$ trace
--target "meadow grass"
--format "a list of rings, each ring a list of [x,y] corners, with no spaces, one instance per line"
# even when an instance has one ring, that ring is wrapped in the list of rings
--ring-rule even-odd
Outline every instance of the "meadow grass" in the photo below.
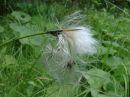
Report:
[[[44,67],[44,64],[39,61],[42,52],[44,52],[44,47],[50,42],[52,37],[41,35],[42,36],[31,37],[27,39],[17,40],[3,46],[0,46],[0,97],[129,97],[129,93],[130,89],[129,85],[130,83],[130,31],[129,23],[130,25],[129,14],[129,10],[119,11],[113,10],[109,12],[105,9],[97,10],[93,8],[89,9],[84,9],[82,14],[86,15],[85,17],[85,23],[90,26],[97,40],[99,41],[100,45],[98,49],[98,53],[92,56],[85,56],[81,57],[86,61],[85,65],[79,64],[81,68],[84,68],[81,72],[85,79],[81,81],[80,85],[76,86],[59,84],[48,75],[47,71]],[[27,35],[34,34],[42,32],[47,32],[45,31],[56,29],[55,22],[62,20],[64,16],[80,9],[76,7],[74,8],[68,8],[68,10],[65,6],[58,4],[54,4],[48,6],[44,4],[31,11],[31,12],[35,12],[29,15],[25,9],[25,13],[22,12],[20,13],[15,12],[14,14],[8,14],[7,16],[1,17],[0,28],[0,42],[1,44],[15,37],[22,37]],[[21,15],[25,15],[25,18],[19,18],[19,14]],[[38,77],[42,77],[45,79],[38,79]]]

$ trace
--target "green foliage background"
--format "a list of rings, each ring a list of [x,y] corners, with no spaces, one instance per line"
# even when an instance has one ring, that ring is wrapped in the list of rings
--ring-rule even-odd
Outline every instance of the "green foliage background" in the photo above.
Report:
[[[116,1],[118,0],[79,0],[43,0],[2,0],[0,4],[0,39],[0,97],[129,97],[130,86],[130,26],[130,10],[127,1],[122,0]],[[95,36],[101,45],[99,49],[97,54],[92,56],[83,56],[84,60],[88,63],[83,66],[84,70],[81,72],[85,79],[77,86],[69,85],[65,85],[57,83],[49,76],[44,68],[44,64],[38,62],[42,51],[45,46],[50,42],[47,37],[43,35],[39,36],[31,37],[25,39],[21,39],[17,40],[5,45],[1,45],[11,39],[18,37],[22,37],[27,35],[40,33],[56,29],[55,26],[56,19],[61,20],[63,19],[63,17],[76,11],[81,9],[82,13],[86,15],[85,20],[86,24],[91,26]],[[45,79],[37,79],[42,76]]]

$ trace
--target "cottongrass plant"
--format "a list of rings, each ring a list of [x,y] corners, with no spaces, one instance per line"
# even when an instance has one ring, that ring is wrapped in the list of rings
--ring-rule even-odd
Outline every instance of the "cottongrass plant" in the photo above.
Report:
[[[56,45],[47,45],[46,50],[44,54],[44,62],[45,66],[47,69],[49,74],[57,81],[63,83],[72,84],[79,83],[82,77],[82,74],[78,71],[80,70],[78,66],[79,64],[76,63],[77,60],[79,60],[79,55],[83,55],[87,54],[91,55],[97,52],[97,47],[98,43],[94,37],[93,39],[93,33],[92,35],[90,27],[86,26],[83,23],[83,19],[84,17],[79,11],[67,16],[63,19],[64,20],[60,22],[59,21],[57,25],[60,30],[49,32],[49,34],[52,34],[56,39]]]

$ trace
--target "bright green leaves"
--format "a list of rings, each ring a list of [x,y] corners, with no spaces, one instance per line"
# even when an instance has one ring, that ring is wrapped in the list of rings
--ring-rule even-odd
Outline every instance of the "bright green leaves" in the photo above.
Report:
[[[16,37],[22,37],[34,34],[37,34],[42,32],[41,28],[37,25],[32,24],[28,23],[27,22],[31,21],[31,17],[27,14],[22,12],[15,11],[11,14],[14,18],[15,16],[15,19],[19,21],[12,23],[9,24],[9,27],[12,29],[15,36]],[[22,39],[18,40],[23,44],[25,44],[32,45],[41,46],[43,42],[43,37],[41,36],[35,36],[33,37],[29,37]],[[26,24],[21,24],[21,23],[25,23]]]
[[[85,72],[81,72],[86,79],[90,87],[90,91],[92,96],[95,97],[115,97],[117,96],[122,97],[124,93],[123,87],[121,87],[119,83],[114,79],[112,77],[110,74],[110,73],[107,72],[99,69],[90,69],[89,71]]]
[[[23,23],[29,22],[31,19],[31,17],[27,14],[23,12],[17,11],[13,11],[11,15],[17,20]]]
[[[114,17],[114,15],[105,10],[96,11],[92,10],[86,10],[87,19],[87,23],[92,26],[92,28],[95,32],[97,39],[101,43],[99,53],[93,57],[89,57],[89,59],[85,58],[86,62],[88,62],[83,68],[84,72],[82,70],[82,73],[85,78],[85,80],[80,84],[81,86],[73,88],[71,85],[63,85],[63,81],[59,86],[55,85],[54,81],[49,83],[45,80],[39,80],[40,85],[35,78],[39,76],[43,76],[45,72],[43,68],[43,57],[41,65],[35,63],[37,60],[35,56],[40,55],[42,46],[43,45],[50,43],[53,41],[52,37],[47,37],[47,39],[41,35],[17,40],[10,44],[4,47],[0,51],[0,61],[1,65],[0,76],[0,81],[1,79],[0,86],[2,91],[1,94],[3,93],[2,97],[8,95],[8,97],[16,97],[12,94],[14,94],[18,97],[20,96],[33,97],[39,97],[44,96],[49,97],[130,97],[125,95],[129,92],[129,88],[130,64],[130,51],[129,53],[130,48],[129,43],[130,45],[130,34],[129,36],[130,28],[130,19],[123,16],[118,16]],[[30,12],[32,16],[26,13],[18,11],[14,11],[9,17],[5,17],[2,21],[0,28],[1,42],[5,42],[12,38],[17,37],[23,37],[29,35],[40,33],[44,31],[56,29],[55,23],[57,23],[55,19],[61,20],[65,14],[72,12],[67,9],[61,5],[54,5],[49,6],[45,5],[36,8],[39,14],[35,14]],[[73,80],[75,80],[75,71],[72,77],[70,72],[68,72],[66,77],[67,78],[63,79],[64,83],[70,82],[68,76]],[[54,65],[55,59],[50,66],[51,69]],[[82,84],[85,85],[85,89],[82,90]],[[62,77],[60,68],[58,72]],[[81,95],[84,93],[88,94],[87,96]],[[79,88],[78,94],[75,89]],[[79,66],[82,67],[83,65],[79,63]],[[92,64],[90,62],[95,59]],[[43,52],[47,52],[44,49]],[[98,2],[93,1],[97,4]],[[124,96],[124,91],[126,92]],[[51,21],[55,21],[54,23]],[[51,44],[55,45],[54,43]]]
[[[89,84],[90,84],[91,88],[95,88],[98,89],[105,85],[106,84],[110,81],[110,74],[106,72],[99,69],[92,69],[90,70],[84,75],[86,79],[87,79]]]
[[[77,93],[78,87],[69,85],[63,85],[61,86],[57,84],[53,84],[52,86],[47,88],[46,91],[47,91],[47,95],[45,96],[50,97],[75,97],[76,96],[78,92]]]
[[[45,22],[42,26],[40,22],[45,21],[43,20],[38,16],[36,16],[39,21],[37,22],[39,23],[35,23],[33,18],[30,15],[23,12],[17,11],[13,11],[11,14],[10,19],[9,17],[10,21],[8,24],[10,33],[12,36],[12,37],[5,41],[5,43],[10,39],[11,41],[11,39],[14,41],[9,42],[13,44],[12,46],[16,47],[17,48],[22,48],[19,50],[22,50],[22,55],[27,55],[29,56],[28,52],[29,53],[33,56],[34,55],[39,56],[37,55],[41,54],[41,50],[43,46],[45,39],[46,38],[42,35],[38,35],[36,34],[42,33],[46,30],[44,28],[46,24]],[[31,49],[31,51],[26,51],[29,50],[24,48],[27,48],[30,47]],[[32,35],[34,36],[29,36]],[[23,39],[20,39],[21,38]]]
[[[25,24],[27,25],[20,25],[17,23],[12,23],[9,25],[12,30],[13,30],[15,35],[18,37],[23,37],[29,35],[36,34],[37,33],[41,33],[41,31],[37,25]],[[33,36],[35,37],[30,37],[22,39],[20,39],[20,42],[23,44],[35,45],[39,46],[42,45],[43,38],[41,37],[43,36]]]
[[[123,14],[116,13],[116,11],[115,10],[113,14],[109,14],[112,12],[109,12],[105,9],[104,8],[101,12],[97,11],[98,10],[88,12],[88,14],[86,18],[88,23],[90,24],[97,33],[98,40],[100,41],[101,45],[98,54],[98,59],[101,63],[102,64],[98,64],[98,68],[99,68],[105,71],[103,72],[108,72],[110,73],[110,77],[109,78],[110,81],[107,85],[106,83],[106,90],[104,91],[106,95],[100,93],[96,90],[92,90],[92,93],[94,97],[129,97],[123,95],[127,95],[127,91],[129,86],[129,82],[130,76],[129,77],[130,71],[130,62],[129,64],[130,56],[130,36],[129,31],[130,33],[130,26],[129,28],[130,23],[129,16],[125,15],[127,14],[124,15],[124,12],[120,12]],[[114,15],[115,13],[119,15]],[[124,10],[122,9],[122,11],[126,11]],[[97,68],[97,66],[94,67]],[[109,86],[109,89],[107,89],[108,88]],[[94,78],[93,80],[95,80]],[[98,90],[100,90],[99,88]],[[124,92],[125,90],[125,94]]]

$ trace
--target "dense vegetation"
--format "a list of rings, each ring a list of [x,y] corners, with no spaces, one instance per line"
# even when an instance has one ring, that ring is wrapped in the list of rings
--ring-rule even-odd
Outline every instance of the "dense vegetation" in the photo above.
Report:
[[[0,97],[129,97],[130,86],[130,26],[130,16],[129,1],[119,0],[84,0],[78,1],[80,0],[44,0],[44,2],[41,0],[2,0],[0,4],[0,67]],[[81,57],[88,63],[84,65],[79,64],[81,68],[83,68],[82,74],[86,77],[82,80],[78,86],[73,85],[69,85],[58,83],[49,76],[45,68],[43,63],[39,62],[42,52],[44,52],[44,47],[50,42],[52,37],[49,38],[43,35],[21,39],[18,39],[18,37],[23,37],[31,34],[35,34],[42,33],[47,31],[56,29],[55,23],[57,22],[57,18],[60,22],[63,18],[63,17],[74,12],[80,10],[85,16],[85,23],[90,26],[95,36],[99,42],[100,46],[97,54],[90,56],[85,56]],[[11,40],[13,42],[6,43]],[[38,77],[42,77],[41,79]]]

